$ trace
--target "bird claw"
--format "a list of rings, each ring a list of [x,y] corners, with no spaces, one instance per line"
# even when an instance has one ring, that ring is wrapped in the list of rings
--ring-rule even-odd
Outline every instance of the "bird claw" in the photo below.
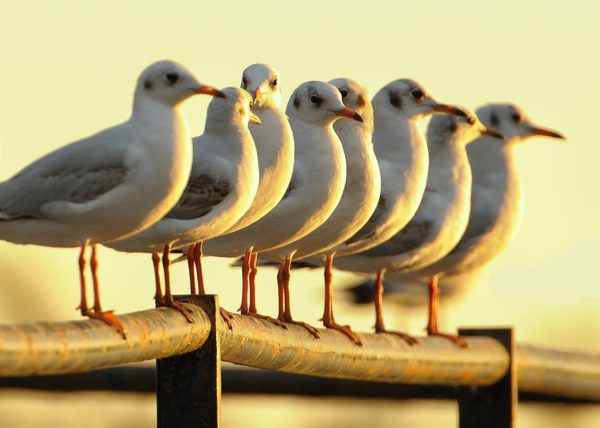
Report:
[[[341,325],[334,322],[323,323],[326,328],[336,330],[341,332],[345,335],[356,344],[359,346],[362,346],[362,342],[356,333],[352,331],[349,325]]]
[[[91,319],[96,319],[100,320],[104,322],[117,331],[122,337],[125,341],[127,338],[127,333],[124,327],[114,314],[114,311],[93,311],[87,310],[85,315]]]
[[[188,308],[181,304],[174,301],[170,301],[166,299],[161,300],[163,301],[159,300],[158,301],[159,306],[164,307],[168,307],[173,309],[179,312],[185,317],[189,324],[190,323],[194,323],[194,321],[192,317],[191,316],[191,312]]]
[[[284,322],[283,322],[278,319],[265,315],[260,314],[255,312],[248,312],[242,315],[244,315],[265,320],[283,329],[287,330],[287,327]]]
[[[231,321],[232,319],[233,321],[233,315],[228,311],[223,308],[219,307],[220,314],[223,320],[227,325],[230,330],[234,329],[233,328]]]
[[[412,346],[418,343],[417,339],[410,335],[402,332],[396,331],[389,331],[385,329],[380,329],[376,328],[375,331],[378,334],[392,334],[397,336],[404,340],[408,345]]]
[[[435,336],[444,338],[449,340],[459,347],[464,349],[469,347],[465,339],[460,336],[438,332],[428,332],[428,336]]]

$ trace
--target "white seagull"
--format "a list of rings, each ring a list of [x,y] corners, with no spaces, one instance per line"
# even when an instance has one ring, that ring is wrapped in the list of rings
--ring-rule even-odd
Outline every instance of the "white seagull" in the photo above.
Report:
[[[174,205],[184,189],[190,171],[192,157],[189,133],[179,106],[187,98],[195,94],[222,95],[216,89],[202,84],[183,66],[172,61],[161,61],[151,65],[142,72],[135,89],[133,112],[129,120],[56,150],[26,167],[10,179],[0,184],[0,239],[20,244],[29,244],[59,247],[80,247],[79,267],[81,287],[81,302],[79,308],[82,315],[101,320],[117,329],[126,338],[126,331],[111,311],[103,311],[100,304],[97,271],[96,244],[131,235],[150,226],[164,216]],[[85,289],[85,249],[91,245],[91,269],[95,300],[93,309],[88,308]]]
[[[156,297],[159,303],[177,309],[192,323],[186,308],[174,301],[171,293],[169,269],[169,255],[171,248],[193,247],[195,243],[218,235],[232,227],[251,205],[258,185],[258,167],[256,151],[252,137],[248,129],[248,121],[259,124],[261,120],[251,112],[252,98],[245,90],[238,88],[227,88],[222,90],[223,97],[212,99],[208,107],[205,130],[202,135],[193,139],[193,163],[189,180],[180,199],[164,218],[149,228],[133,236],[104,244],[118,251],[152,253],[156,287]],[[165,281],[165,296],[162,295],[158,271],[161,251]],[[193,264],[190,268],[191,294],[197,294],[194,285]],[[223,317],[228,323],[230,316],[225,310],[220,310]],[[205,294],[200,281],[200,293]],[[196,260],[201,255],[196,253]]]
[[[240,308],[242,314],[266,318],[284,327],[279,321],[258,314],[256,307],[254,280],[256,273],[256,253],[251,253],[262,249],[256,245],[256,232],[270,225],[260,219],[278,204],[287,189],[292,175],[294,160],[294,143],[292,131],[287,118],[281,106],[281,83],[279,73],[271,66],[264,64],[254,64],[244,69],[241,86],[253,95],[254,102],[252,110],[262,121],[260,126],[249,126],[256,146],[260,178],[257,192],[251,207],[234,226],[224,234],[208,240],[203,244],[203,251],[205,255],[224,257],[235,257],[244,256],[242,268],[242,302]],[[250,305],[248,306],[248,290],[250,278]],[[257,221],[261,222],[250,229],[246,228]],[[278,242],[265,243],[269,247]]]
[[[560,133],[535,125],[520,108],[512,104],[501,103],[485,105],[477,110],[477,115],[487,127],[500,133],[505,138],[481,137],[468,146],[467,151],[473,175],[473,184],[470,216],[467,228],[460,241],[448,255],[433,264],[411,273],[410,277],[400,272],[389,271],[388,278],[394,281],[429,278],[429,317],[427,330],[430,335],[438,332],[438,278],[462,274],[479,268],[499,254],[513,237],[522,214],[522,198],[520,182],[513,151],[514,147],[525,139],[532,136],[542,136],[558,139],[565,139]]]
[[[352,237],[336,249],[336,260],[341,260],[341,256],[352,254],[371,248],[388,239],[405,226],[417,210],[425,188],[428,166],[427,144],[417,123],[420,119],[437,112],[465,116],[463,111],[453,106],[437,102],[421,84],[409,79],[399,79],[388,84],[378,91],[372,101],[374,112],[374,126],[373,143],[380,169],[382,190],[377,208],[365,226]]]
[[[346,177],[346,164],[342,146],[333,128],[333,123],[341,117],[362,121],[360,115],[344,105],[339,91],[331,84],[319,81],[310,81],[302,84],[293,92],[286,110],[293,131],[295,152],[293,175],[286,193],[277,206],[258,222],[240,231],[251,235],[256,249],[267,250],[282,247],[281,251],[275,252],[281,263],[277,277],[279,302],[278,321],[294,323],[305,327],[313,336],[318,337],[318,332],[312,326],[292,319],[289,290],[290,268],[291,261],[296,249],[286,245],[307,235],[318,227],[331,215],[341,198]]]
[[[337,246],[351,237],[366,223],[377,206],[381,188],[380,174],[372,142],[373,120],[373,111],[366,88],[354,80],[342,78],[329,81],[339,90],[345,105],[360,114],[363,121],[338,120],[332,125],[342,144],[346,160],[346,180],[342,196],[336,208],[326,221],[306,236],[283,247],[262,253],[261,260],[277,261],[281,252],[295,250],[294,261],[309,256],[319,257],[325,260],[325,300],[323,322],[325,327],[341,331],[357,344],[361,344],[359,337],[348,327],[335,322],[332,305],[333,294],[332,287],[332,264]]]
[[[368,273],[377,272],[377,279],[375,284],[376,332],[381,333],[387,332],[384,324],[382,307],[383,279],[386,269],[404,273],[413,271],[430,264],[444,256],[458,243],[467,226],[470,208],[471,182],[471,172],[465,148],[466,144],[482,134],[490,135],[501,138],[500,134],[485,128],[472,112],[462,109],[468,114],[464,117],[460,116],[437,116],[432,119],[428,127],[427,138],[430,162],[426,188],[423,198],[415,215],[404,228],[390,239],[376,247],[354,256],[351,264],[342,258],[340,268]],[[406,334],[396,332],[412,343]]]

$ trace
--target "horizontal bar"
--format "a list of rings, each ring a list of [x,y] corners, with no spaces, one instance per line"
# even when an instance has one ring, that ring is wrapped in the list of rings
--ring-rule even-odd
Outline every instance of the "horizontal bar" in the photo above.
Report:
[[[421,399],[444,400],[456,400],[458,395],[458,387],[439,385],[421,385],[358,381],[343,379],[333,379],[258,369],[223,367],[222,372],[222,394],[289,395],[315,397],[350,397],[357,398],[406,400]],[[122,366],[83,373],[46,376],[16,377],[0,377],[0,389],[23,389],[70,392],[83,391],[133,392],[154,394],[156,389],[156,367],[136,366]],[[562,397],[540,393],[534,393],[521,390],[519,394],[519,402],[570,404],[598,404],[600,400],[587,400]]]
[[[349,379],[441,385],[483,385],[491,383],[502,376],[508,362],[505,350],[493,339],[476,337],[467,339],[469,349],[460,349],[441,338],[419,338],[418,345],[410,346],[394,335],[360,334],[364,347],[358,347],[337,331],[319,330],[321,338],[316,340],[300,327],[290,324],[287,331],[260,319],[234,315],[232,331],[219,320],[223,360],[249,366],[296,373]],[[42,322],[27,324],[0,325],[0,376],[21,376],[84,372],[101,368],[177,355],[199,348],[205,341],[210,329],[208,317],[198,306],[186,304],[195,322],[191,325],[175,310],[160,308],[118,316],[129,333],[126,340],[99,320],[84,320],[54,323]],[[600,400],[600,355],[550,350],[531,346],[516,346],[519,390],[590,400]]]

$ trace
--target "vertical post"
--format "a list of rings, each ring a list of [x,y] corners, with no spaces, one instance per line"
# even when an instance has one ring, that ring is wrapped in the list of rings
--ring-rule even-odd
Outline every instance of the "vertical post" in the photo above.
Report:
[[[218,295],[207,295],[205,296],[177,296],[176,301],[193,303],[203,308],[211,320],[211,332],[202,347],[192,352],[172,357],[157,360],[157,428],[178,427],[197,427],[216,428],[220,427],[221,373],[221,363],[220,344],[216,320],[219,313]]]
[[[458,395],[459,415],[459,428],[514,428],[514,422],[518,390],[517,391],[516,368],[514,356],[514,337],[512,328],[504,328],[502,329],[459,329],[459,336],[484,336],[496,339],[505,347],[509,354],[509,366],[505,375],[495,384],[483,387],[459,387]]]

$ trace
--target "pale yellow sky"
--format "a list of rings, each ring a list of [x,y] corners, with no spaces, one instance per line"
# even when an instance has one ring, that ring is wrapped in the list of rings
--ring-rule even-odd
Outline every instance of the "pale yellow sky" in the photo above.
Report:
[[[394,78],[410,77],[424,83],[439,100],[473,108],[490,101],[512,101],[522,106],[539,124],[558,129],[568,137],[568,144],[536,138],[517,148],[527,206],[520,232],[508,251],[495,261],[467,299],[445,311],[446,326],[515,324],[519,340],[590,348],[589,334],[600,335],[600,289],[595,269],[600,263],[600,207],[596,187],[600,181],[600,146],[594,133],[598,106],[600,66],[597,53],[599,6],[584,1],[550,2],[381,2],[347,1],[342,3],[307,1],[293,5],[272,1],[235,2],[214,4],[196,1],[122,1],[84,2],[63,0],[4,3],[0,12],[0,181],[8,178],[31,161],[53,149],[126,119],[131,109],[134,82],[143,67],[156,60],[170,57],[187,65],[203,82],[220,87],[238,85],[242,69],[254,62],[269,62],[281,70],[284,101],[301,81],[349,76],[364,83],[372,93]],[[48,249],[0,242],[0,321],[77,318],[78,288],[76,264],[77,250]],[[152,307],[152,274],[148,255],[123,255],[102,248],[100,274],[105,306],[123,312]],[[320,273],[298,276],[292,285],[296,316],[313,323],[321,314]],[[221,261],[208,261],[208,290],[221,293],[224,307],[238,307],[238,273]],[[340,301],[340,322],[352,322],[358,330],[367,331],[372,323],[370,308],[353,311]],[[203,130],[207,99],[189,100],[185,109],[190,127],[197,135]],[[270,312],[275,311],[275,273],[266,269],[260,278],[262,306]],[[419,333],[426,314],[418,312],[408,321],[398,314],[389,321]],[[187,291],[184,265],[174,267],[177,292]],[[348,281],[352,276],[340,273],[336,278]],[[559,329],[563,334],[558,338],[548,333]],[[553,320],[548,330],[543,320]]]

